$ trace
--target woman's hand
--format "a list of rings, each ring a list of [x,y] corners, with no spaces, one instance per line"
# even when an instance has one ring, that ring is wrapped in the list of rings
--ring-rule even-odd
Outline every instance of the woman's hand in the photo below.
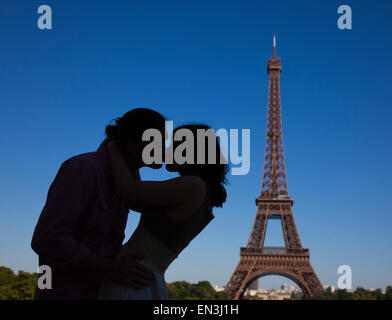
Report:
[[[106,259],[91,253],[74,267],[78,270],[87,273],[93,272],[109,278],[114,282],[136,289],[151,285],[154,280],[154,276],[151,270],[139,262],[145,257],[139,254],[132,254],[122,257],[118,260]]]

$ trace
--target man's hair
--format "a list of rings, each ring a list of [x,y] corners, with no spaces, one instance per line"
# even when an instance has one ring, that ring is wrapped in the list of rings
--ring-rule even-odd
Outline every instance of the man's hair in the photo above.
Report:
[[[120,147],[123,147],[130,141],[134,142],[138,144],[142,144],[142,137],[145,130],[153,128],[160,130],[164,130],[165,126],[165,118],[159,113],[153,110],[145,108],[136,108],[125,113],[121,118],[114,119],[115,123],[114,125],[108,125],[105,129],[106,136],[109,138],[113,138],[118,143]]]

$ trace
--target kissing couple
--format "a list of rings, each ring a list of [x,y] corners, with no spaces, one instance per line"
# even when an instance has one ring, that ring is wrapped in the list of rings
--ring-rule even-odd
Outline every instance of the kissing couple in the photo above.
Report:
[[[33,235],[31,247],[39,255],[39,265],[50,267],[50,285],[41,286],[38,278],[34,299],[101,300],[132,300],[169,299],[165,281],[165,272],[172,262],[213,219],[213,207],[221,207],[226,200],[225,184],[228,167],[221,157],[220,146],[217,137],[214,149],[207,147],[208,143],[204,143],[204,164],[199,164],[197,141],[193,138],[193,160],[188,163],[166,163],[166,171],[179,173],[178,177],[162,181],[144,181],[140,179],[139,169],[146,166],[156,169],[162,168],[162,164],[145,164],[142,156],[143,150],[148,143],[141,138],[147,129],[157,129],[166,138],[165,117],[150,109],[138,108],[130,111],[115,121],[115,125],[108,125],[105,131],[107,136],[97,151],[78,155],[67,160],[63,163],[49,189],[45,205],[41,213]],[[123,244],[129,210],[140,212],[141,216],[138,225],[129,240]],[[192,124],[174,128],[173,136],[179,129],[189,129],[195,136],[198,129],[210,129],[204,125]],[[209,152],[215,152],[216,164],[208,164]],[[174,151],[183,142],[172,139]]]

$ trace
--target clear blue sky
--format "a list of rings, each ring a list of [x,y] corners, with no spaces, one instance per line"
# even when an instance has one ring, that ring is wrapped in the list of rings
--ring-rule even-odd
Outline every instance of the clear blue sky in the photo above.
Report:
[[[272,52],[272,34],[277,34],[277,52],[283,63],[281,82],[284,142],[289,193],[295,200],[293,210],[303,245],[310,249],[312,265],[324,284],[337,284],[337,267],[344,264],[352,266],[354,286],[383,288],[392,282],[392,268],[391,165],[392,160],[391,143],[392,5],[391,1],[166,1],[102,1],[2,0],[0,4],[0,108],[1,113],[0,140],[0,263],[16,270],[36,271],[37,258],[29,246],[32,233],[45,200],[48,188],[62,162],[73,155],[95,150],[104,136],[104,128],[110,120],[137,106],[152,106],[178,125],[188,121],[202,121],[216,128],[249,128],[251,132],[251,170],[247,176],[231,176],[227,202],[223,209],[216,210],[216,219],[186,250],[167,273],[167,280],[208,281],[221,285],[226,283],[239,260],[239,247],[246,245],[256,211],[254,200],[260,192],[265,142],[268,81],[266,63]],[[43,32],[37,28],[37,7],[44,4],[51,5],[53,12],[53,30]],[[337,7],[342,4],[350,4],[353,11],[353,29],[342,31],[337,28]],[[143,179],[161,179],[166,177],[165,173],[142,170]],[[127,238],[138,221],[138,215],[131,213],[127,230]]]

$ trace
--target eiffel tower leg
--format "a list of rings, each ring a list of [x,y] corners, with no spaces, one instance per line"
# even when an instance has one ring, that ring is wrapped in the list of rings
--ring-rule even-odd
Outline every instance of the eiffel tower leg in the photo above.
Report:
[[[301,276],[302,274],[303,281],[306,286],[308,290],[307,294],[304,296],[308,299],[311,298],[316,295],[321,293],[325,291],[321,283],[313,269],[311,265],[309,263],[309,265],[306,269],[302,271]]]
[[[241,298],[246,288],[247,283],[251,280],[250,277],[252,268],[252,264],[246,263],[241,259],[239,263],[229,281],[225,288],[225,291],[229,300],[237,300]]]
[[[259,210],[256,215],[254,223],[248,242],[247,246],[250,247],[261,247],[264,241],[265,234],[268,217],[265,213],[260,210]]]
[[[281,220],[282,226],[285,242],[286,248],[302,248],[302,246],[295,223],[291,210],[281,215]]]

